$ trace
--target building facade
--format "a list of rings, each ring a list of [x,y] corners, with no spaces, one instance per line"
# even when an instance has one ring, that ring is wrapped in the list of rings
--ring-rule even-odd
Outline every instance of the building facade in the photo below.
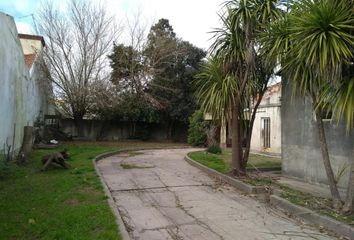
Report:
[[[277,83],[269,87],[265,93],[259,106],[257,110],[252,133],[251,144],[251,151],[258,152],[262,152],[271,153],[279,155],[281,154],[281,83]]]

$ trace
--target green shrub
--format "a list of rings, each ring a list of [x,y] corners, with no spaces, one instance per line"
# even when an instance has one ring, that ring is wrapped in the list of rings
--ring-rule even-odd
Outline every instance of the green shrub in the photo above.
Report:
[[[220,149],[219,145],[213,144],[211,145],[207,148],[207,152],[215,154],[221,154],[222,152],[221,147]]]
[[[204,116],[202,112],[203,111],[197,110],[199,111],[194,112],[192,116],[189,119],[188,139],[188,143],[194,146],[203,146],[206,144],[207,138],[206,130],[207,126],[207,122],[204,120]]]

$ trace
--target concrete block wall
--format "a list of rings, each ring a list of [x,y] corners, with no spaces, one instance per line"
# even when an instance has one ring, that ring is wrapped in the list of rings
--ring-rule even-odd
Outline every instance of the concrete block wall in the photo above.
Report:
[[[92,140],[105,140],[109,141],[124,140],[129,138],[131,133],[131,123],[122,121],[111,121],[89,120],[82,120],[80,124],[82,132],[82,137]],[[152,123],[148,124],[144,123],[136,123],[136,127],[137,133],[142,129],[147,128],[149,134],[148,139],[158,141],[171,140],[181,142],[186,142],[187,138],[187,132],[188,126],[183,123],[175,123],[173,129],[171,138],[169,138],[168,134],[168,126],[164,123]],[[59,123],[60,127],[60,130],[69,135],[74,136],[78,136],[78,131],[76,127],[73,119],[61,119]]]

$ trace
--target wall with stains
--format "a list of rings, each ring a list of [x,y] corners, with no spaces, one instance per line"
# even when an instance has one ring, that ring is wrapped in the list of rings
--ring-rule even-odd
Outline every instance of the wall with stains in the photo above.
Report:
[[[298,96],[293,96],[293,92],[291,82],[283,80],[282,87],[282,106],[281,110],[282,126],[282,170],[284,174],[304,180],[308,182],[327,184],[327,177],[325,171],[320,148],[318,133],[316,126],[316,119],[312,110],[312,104],[309,98],[304,99]],[[354,159],[353,153],[354,147],[354,136],[353,132],[348,134],[346,131],[344,121],[338,125],[336,121],[325,120],[324,124],[329,150],[330,159],[334,173],[338,178],[340,187],[345,188],[348,181],[350,164]],[[339,177],[341,171],[344,171],[343,177]]]
[[[38,117],[42,117],[43,114],[48,112],[48,97],[50,94],[44,92],[41,82],[40,72],[35,63],[30,70],[25,64],[24,55],[16,27],[13,17],[0,12],[0,34],[1,38],[0,45],[0,150],[4,149],[5,145],[11,145],[16,152],[21,146],[23,135],[23,126],[33,126]]]

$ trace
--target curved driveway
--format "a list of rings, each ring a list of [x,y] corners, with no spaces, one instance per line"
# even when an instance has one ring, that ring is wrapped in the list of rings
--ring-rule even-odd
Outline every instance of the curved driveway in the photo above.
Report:
[[[98,162],[98,167],[112,195],[129,233],[132,239],[158,240],[163,239],[220,240],[231,240],[282,239],[286,240],[293,239],[334,239],[327,236],[314,229],[303,226],[250,197],[242,194],[231,187],[222,185],[199,170],[183,160],[186,153],[196,149],[173,149],[171,150],[151,150],[141,151],[136,155],[127,153],[109,157]]]

